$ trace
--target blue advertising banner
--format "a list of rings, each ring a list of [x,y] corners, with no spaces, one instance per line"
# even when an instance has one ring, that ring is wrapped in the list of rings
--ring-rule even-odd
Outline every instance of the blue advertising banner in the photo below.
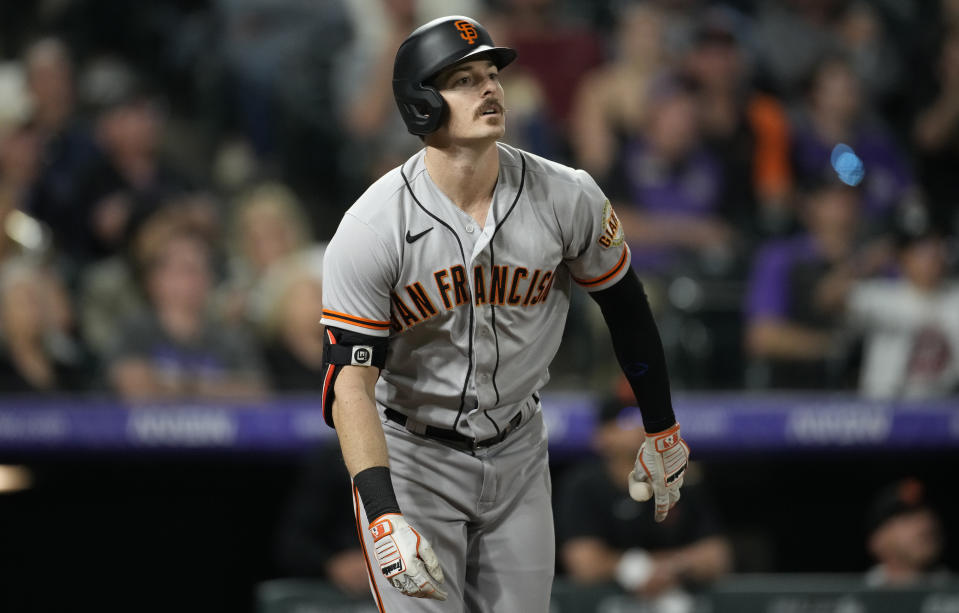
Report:
[[[336,436],[325,424],[314,397],[287,397],[264,404],[239,406],[221,405],[153,405],[130,408],[105,400],[5,400],[0,406],[0,451],[45,452],[176,450],[297,453]],[[678,396],[673,402],[685,437],[699,456],[706,454],[757,453],[791,453],[852,450],[879,451],[906,448],[917,450],[959,449],[959,399],[930,402],[873,402],[847,396],[779,394],[749,395],[716,393]],[[587,394],[544,394],[543,403],[553,454],[576,454],[588,451],[595,420],[595,400]]]

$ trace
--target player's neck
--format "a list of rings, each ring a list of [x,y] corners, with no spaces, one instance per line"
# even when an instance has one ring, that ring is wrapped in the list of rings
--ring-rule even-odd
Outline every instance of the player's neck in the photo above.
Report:
[[[457,206],[475,218],[480,225],[485,225],[486,216],[497,180],[499,168],[498,150],[495,141],[490,141],[479,147],[467,147],[450,144],[445,146],[428,146],[425,155],[425,164],[430,177],[440,190]]]

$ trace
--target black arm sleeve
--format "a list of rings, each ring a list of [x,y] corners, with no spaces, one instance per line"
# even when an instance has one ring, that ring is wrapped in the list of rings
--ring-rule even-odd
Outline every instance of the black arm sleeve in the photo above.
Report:
[[[648,301],[641,283],[631,267],[622,279],[609,288],[589,294],[599,305],[611,335],[614,351],[624,373],[636,397],[647,433],[661,432],[676,422],[671,402],[667,369],[663,347]]]

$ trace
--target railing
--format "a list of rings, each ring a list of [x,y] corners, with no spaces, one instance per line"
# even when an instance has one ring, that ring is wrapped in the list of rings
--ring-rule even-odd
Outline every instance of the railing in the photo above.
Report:
[[[955,579],[900,589],[883,589],[867,588],[861,575],[775,574],[731,575],[709,589],[692,595],[679,606],[673,599],[673,608],[657,608],[652,604],[625,593],[614,585],[578,586],[558,578],[554,583],[550,609],[551,613],[657,613],[661,611],[682,611],[686,613],[948,613],[959,611],[959,580]],[[371,601],[343,596],[328,584],[317,581],[280,579],[260,584],[257,589],[257,613],[373,613],[377,610]]]
[[[333,432],[325,425],[315,397],[285,397],[265,404],[237,406],[200,404],[159,405],[127,408],[109,400],[18,398],[0,398],[0,452],[25,454],[139,452],[160,453],[207,452],[296,454],[333,437]],[[697,393],[677,396],[673,401],[686,438],[695,449],[698,457],[750,453],[816,453],[826,451],[946,450],[959,448],[959,398],[925,402],[872,402],[845,395],[823,394],[765,394]],[[543,403],[553,454],[575,454],[587,451],[593,427],[595,399],[583,394],[544,393]]]

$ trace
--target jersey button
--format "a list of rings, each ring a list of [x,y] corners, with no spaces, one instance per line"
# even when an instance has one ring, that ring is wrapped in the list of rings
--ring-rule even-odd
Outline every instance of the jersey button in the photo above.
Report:
[[[465,227],[466,232],[471,234],[473,233],[475,229],[474,225],[470,224]]]

